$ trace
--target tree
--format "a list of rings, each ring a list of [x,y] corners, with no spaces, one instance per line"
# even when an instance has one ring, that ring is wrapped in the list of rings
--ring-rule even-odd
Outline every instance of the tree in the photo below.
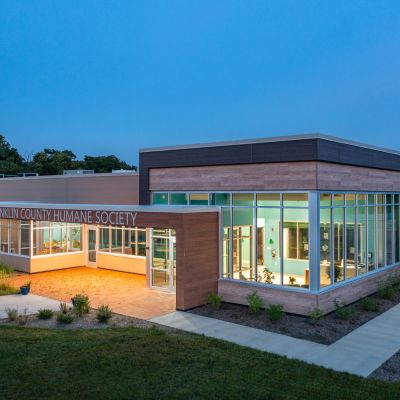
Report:
[[[31,171],[39,173],[41,175],[53,175],[62,174],[64,170],[67,170],[81,168],[81,162],[76,160],[76,155],[72,151],[68,150],[63,150],[61,151],[53,149],[49,149],[45,148],[44,150],[37,153],[33,155],[32,161],[29,167]]]
[[[18,153],[17,149],[12,147],[6,140],[4,136],[0,134],[0,174],[16,174],[22,170],[23,159],[21,155]]]
[[[127,170],[136,170],[135,166],[127,164],[126,162],[121,160],[117,157],[113,155],[103,156],[91,156],[85,155],[84,160],[82,163],[83,168],[89,170],[93,170],[97,173],[104,173],[111,172],[113,169],[116,170],[122,169]]]

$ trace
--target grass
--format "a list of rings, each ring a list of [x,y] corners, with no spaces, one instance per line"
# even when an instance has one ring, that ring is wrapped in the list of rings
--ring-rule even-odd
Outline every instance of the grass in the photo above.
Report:
[[[4,378],[0,387],[0,399],[97,399],[256,399],[329,399],[351,400],[371,398],[375,400],[399,398],[400,385],[359,378],[345,373],[338,373],[297,361],[197,335],[168,333],[157,329],[124,328],[100,330],[57,330],[25,328],[2,326],[0,330],[0,375]]]
[[[0,283],[0,296],[8,295],[12,294],[16,294],[20,293],[20,289],[13,286],[7,283],[1,282]]]

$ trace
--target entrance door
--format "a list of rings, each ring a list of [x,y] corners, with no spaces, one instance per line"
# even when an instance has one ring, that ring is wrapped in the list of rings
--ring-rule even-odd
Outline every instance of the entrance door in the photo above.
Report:
[[[87,242],[88,266],[97,266],[97,228],[93,227],[88,227],[88,238]]]
[[[171,229],[157,229],[152,229],[151,242],[151,286],[155,288],[171,291],[175,291],[176,277],[176,237],[175,230]]]

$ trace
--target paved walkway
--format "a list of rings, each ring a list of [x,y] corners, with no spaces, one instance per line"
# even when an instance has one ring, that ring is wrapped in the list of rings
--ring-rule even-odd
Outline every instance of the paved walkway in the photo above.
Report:
[[[28,276],[22,275],[7,279],[17,287],[28,280],[32,281],[31,288],[31,293],[62,301],[69,301],[75,295],[79,293],[88,294],[92,307],[97,308],[103,304],[107,304],[116,313],[144,319],[148,319],[173,312],[176,308],[176,298],[175,294],[150,289],[146,287],[146,276],[110,270],[82,267],[76,268],[66,269],[32,274]]]
[[[50,309],[54,311],[58,311],[59,309],[60,302],[55,300],[40,296],[32,294],[26,295],[12,295],[0,296],[0,319],[7,318],[7,309],[17,309],[19,313],[26,313],[28,315],[37,313],[39,309]],[[70,303],[69,306],[73,306]]]
[[[224,340],[252,348],[281,355],[311,363],[342,372],[348,372],[365,378],[400,349],[400,304],[391,309],[363,325],[341,339],[329,346],[270,332],[193,314],[181,312],[176,312],[153,319],[150,321],[179,329]]]

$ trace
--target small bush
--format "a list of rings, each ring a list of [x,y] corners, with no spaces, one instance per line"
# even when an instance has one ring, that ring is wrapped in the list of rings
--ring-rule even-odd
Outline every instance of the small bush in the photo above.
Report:
[[[9,277],[15,274],[15,272],[13,268],[7,264],[0,260],[0,279],[3,278]]]
[[[396,293],[396,291],[392,284],[383,283],[379,285],[378,292],[379,297],[383,299],[390,300],[394,300]]]
[[[83,294],[76,294],[74,298],[74,304],[73,309],[74,307],[74,312],[80,317],[85,314],[88,314],[90,310],[90,304],[88,296]]]
[[[19,314],[18,319],[18,324],[22,326],[27,324],[28,320],[27,309],[25,308],[22,314]]]
[[[309,314],[310,319],[312,323],[316,324],[321,320],[323,319],[324,315],[324,314],[322,310],[318,308],[314,308]]]
[[[112,312],[108,305],[103,305],[101,306],[100,306],[97,312],[96,317],[99,322],[107,322],[112,316]]]
[[[361,300],[361,303],[363,310],[368,311],[377,311],[379,310],[379,306],[376,300],[373,299],[368,297],[366,297]]]
[[[72,323],[74,318],[73,317],[70,313],[60,313],[57,317],[57,322],[61,324],[68,324]]]
[[[40,309],[37,314],[37,318],[40,319],[44,320],[51,319],[54,314],[54,312],[52,310],[48,309]]]
[[[17,288],[7,283],[0,283],[0,296],[8,295],[13,294],[19,294],[20,292],[21,291]]]
[[[68,307],[66,303],[64,302],[60,302],[60,310],[61,314],[67,314],[68,312]]]
[[[218,309],[221,307],[222,301],[222,296],[221,296],[216,293],[210,293],[207,298],[207,303],[210,307],[214,309]]]
[[[252,293],[248,294],[246,298],[248,302],[249,310],[252,313],[258,313],[259,311],[264,305],[262,298],[258,295],[256,291],[255,291]]]
[[[279,304],[271,304],[266,308],[266,312],[268,317],[270,320],[270,321],[275,323],[279,321],[283,318],[285,314],[283,308],[283,306]]]
[[[8,319],[10,322],[15,321],[18,319],[19,314],[17,309],[13,308],[8,308],[4,311],[6,311]]]
[[[341,300],[335,299],[334,301],[335,311],[336,309],[336,314],[340,319],[347,320],[351,319],[355,314],[355,312],[353,308],[349,307],[347,307],[346,303],[339,301]]]

